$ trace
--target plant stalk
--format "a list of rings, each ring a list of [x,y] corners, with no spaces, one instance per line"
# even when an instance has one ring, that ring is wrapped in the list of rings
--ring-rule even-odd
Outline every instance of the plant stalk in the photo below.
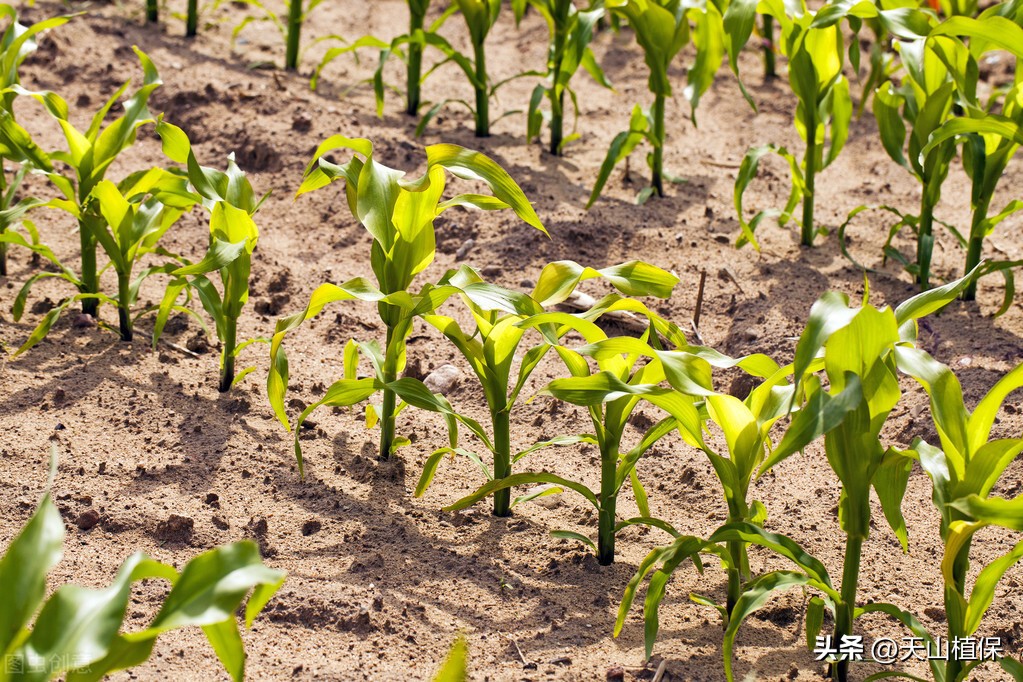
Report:
[[[122,341],[130,342],[133,338],[133,326],[131,317],[130,284],[130,273],[118,273],[118,311],[120,336]]]
[[[562,90],[557,97],[552,98],[552,102],[551,121],[550,126],[551,130],[550,147],[549,151],[552,155],[559,156],[562,154],[564,107],[564,91]]]
[[[476,82],[474,86],[475,92],[475,137],[486,137],[490,136],[489,125],[489,98],[488,93],[485,50],[484,44],[481,42],[473,45],[474,53]]]
[[[651,186],[659,197],[664,197],[663,180],[663,153],[665,141],[665,109],[666,99],[665,95],[658,93],[655,97],[652,114],[653,118],[653,131],[654,146],[652,160],[652,171]]]
[[[423,30],[425,16],[412,10],[410,18],[410,27],[409,34],[413,39],[409,44],[409,57],[407,67],[407,99],[406,114],[416,116],[419,112],[421,93],[421,80],[423,45],[415,40],[416,32]]]
[[[917,265],[918,269],[917,281],[922,291],[930,288],[929,280],[933,246],[933,217],[934,205],[928,200],[926,186],[921,203],[921,211],[919,221],[917,241]]]
[[[837,646],[843,641],[843,637],[852,634],[862,548],[863,538],[855,535],[849,535],[847,538],[841,588],[842,602],[836,606],[836,618],[834,634],[834,645]],[[831,666],[830,676],[839,682],[848,682],[849,660],[839,660]]]
[[[286,45],[285,68],[292,71],[297,69],[299,58],[299,50],[303,5],[302,0],[290,0],[289,4],[288,25]]]
[[[157,23],[159,15],[158,0],[146,0],[146,21],[149,23]]]
[[[818,155],[816,135],[816,123],[812,126],[808,126],[808,136],[804,162],[804,176],[805,188],[802,207],[803,211],[801,229],[801,246],[812,247],[815,235],[814,214],[815,192],[815,176],[817,168],[817,159]]]
[[[186,31],[186,37],[193,37],[197,35],[198,11],[198,0],[188,0],[187,8]]]
[[[968,244],[964,274],[971,272],[980,262],[985,238],[983,224],[987,217],[991,196],[982,199],[974,209],[972,217],[971,228]],[[976,299],[977,280],[973,279],[968,284],[962,295],[963,300],[971,301]]]
[[[81,293],[88,294],[95,294],[99,293],[97,265],[97,243],[92,229],[90,217],[86,217],[79,221],[79,225],[81,252],[81,278],[82,282]],[[87,298],[82,300],[82,313],[96,317],[98,310],[98,298]]]
[[[222,394],[228,392],[232,386],[235,376],[235,351],[237,339],[237,319],[229,317],[225,317],[225,324],[219,390]]]
[[[954,595],[966,595],[966,578],[969,565],[969,555],[971,542],[967,541],[956,557],[952,570],[954,581],[954,585],[945,585],[944,595],[946,615],[959,612],[959,610],[950,603]],[[960,682],[964,672],[964,662],[950,657],[945,666],[946,682]],[[949,617],[947,621],[948,625],[948,641],[951,642],[958,638],[966,637],[965,624],[960,620]]]
[[[498,480],[511,475],[510,431],[510,412],[506,406],[494,413],[492,421],[494,432],[494,479]],[[494,492],[493,515],[499,517],[507,517],[511,515],[510,498],[510,488],[505,488]]]
[[[389,459],[395,435],[395,420],[396,396],[393,390],[385,388],[383,392],[383,399],[380,416],[381,436],[378,456],[381,461]],[[397,380],[397,372],[390,352],[392,341],[395,331],[393,327],[388,324],[386,338],[385,359],[382,371],[384,384],[389,384]]]
[[[7,184],[6,173],[2,166],[4,159],[0,157],[0,198],[2,198],[2,208],[6,210],[13,199],[14,190],[8,193]],[[0,277],[6,277],[8,274],[7,262],[8,244],[5,242],[0,242]],[[15,174],[12,184],[16,188],[19,176]],[[6,231],[7,227],[0,227],[0,236]]]
[[[618,490],[616,486],[617,470],[619,455],[618,449],[619,443],[617,439],[603,442],[601,449],[601,484],[598,515],[598,549],[597,556],[599,564],[605,566],[613,564],[615,553],[615,540],[616,510]]]
[[[567,40],[566,27],[568,17],[569,5],[557,9],[553,39],[552,52],[554,57],[552,66],[551,101],[551,117],[550,128],[551,132],[550,147],[550,154],[560,157],[563,138],[564,116],[564,99],[565,89],[559,83],[564,60],[565,44]]]
[[[770,15],[764,14],[762,20],[762,25],[764,45],[763,47],[764,53],[765,79],[773,79],[777,77],[776,68],[776,61],[774,47],[774,17]]]

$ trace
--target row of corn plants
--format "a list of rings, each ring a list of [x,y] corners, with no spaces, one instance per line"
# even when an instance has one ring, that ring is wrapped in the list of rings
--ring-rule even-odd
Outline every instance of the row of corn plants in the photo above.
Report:
[[[448,456],[464,456],[477,465],[485,479],[477,491],[445,508],[456,511],[492,497],[494,515],[505,516],[517,505],[538,497],[572,491],[592,503],[598,518],[596,541],[575,531],[553,530],[552,536],[578,540],[592,549],[604,566],[614,561],[616,535],[629,525],[647,525],[670,534],[674,542],[650,553],[625,591],[615,631],[621,632],[642,580],[651,577],[644,604],[648,655],[655,643],[666,584],[686,559],[703,572],[707,560],[719,561],[728,579],[723,604],[706,595],[691,595],[695,603],[716,608],[722,618],[724,675],[733,679],[733,651],[743,621],[777,592],[797,586],[815,593],[805,616],[808,642],[817,642],[827,610],[834,621],[833,641],[843,641],[857,633],[856,619],[867,613],[888,614],[928,643],[935,639],[912,613],[895,604],[858,602],[861,555],[872,525],[871,493],[877,494],[884,517],[905,550],[909,535],[900,508],[914,461],[931,477],[945,551],[942,563],[949,638],[968,638],[978,631],[999,579],[1023,556],[1023,541],[968,581],[970,539],[981,529],[994,525],[1020,531],[1020,498],[1005,500],[990,495],[999,478],[1023,448],[1023,437],[989,440],[997,411],[1008,394],[1023,386],[1023,366],[1004,376],[971,414],[953,373],[917,346],[917,320],[940,310],[958,297],[978,272],[911,298],[894,309],[867,303],[855,308],[844,295],[827,293],[814,306],[791,363],[783,366],[761,353],[732,359],[706,347],[690,345],[679,328],[630,296],[668,297],[678,278],[649,264],[632,262],[598,271],[565,261],[547,265],[530,295],[490,285],[468,266],[445,274],[436,286],[423,286],[436,296],[387,295],[359,280],[319,288],[307,309],[278,323],[268,384],[269,398],[286,426],[285,395],[289,369],[280,340],[332,300],[406,300],[410,319],[435,327],[454,345],[481,384],[492,419],[490,431],[414,379],[383,376],[389,351],[404,362],[404,350],[349,341],[344,354],[344,376],[295,419],[295,450],[301,464],[298,432],[304,420],[321,406],[348,407],[391,389],[407,406],[442,414],[448,423],[450,442],[427,458],[415,495],[424,494]],[[769,528],[766,505],[750,497],[756,480],[797,452],[821,450],[840,485],[839,522],[846,537],[841,583],[834,583],[826,566],[789,537]],[[653,517],[637,465],[653,445],[676,431],[684,444],[707,455],[719,480],[728,513],[726,523],[704,538],[679,533],[669,522]],[[514,452],[509,437],[513,408],[528,387],[527,379],[552,348],[570,376],[552,380],[535,393],[587,408],[594,432],[556,436]],[[916,437],[908,447],[886,443],[882,431],[902,396],[899,375],[916,379],[929,394],[940,447]],[[599,447],[599,490],[547,470],[515,471],[528,456],[546,447],[572,447],[583,443]],[[588,278],[604,278],[617,289],[584,312],[572,314],[548,310]],[[650,323],[639,337],[608,337],[596,321],[614,311],[629,311]],[[714,370],[737,367],[760,382],[744,399],[716,390]],[[641,401],[664,413],[634,444],[625,444],[625,426]],[[953,659],[930,662],[935,680],[964,680],[977,663]],[[794,568],[751,574],[750,550],[773,552]],[[451,298],[468,307],[475,327],[468,329],[435,309]],[[641,516],[621,519],[616,503],[624,488],[630,488]],[[346,175],[346,196],[364,195],[359,183],[373,152],[366,144],[358,177]],[[831,657],[831,677],[846,681],[851,659]],[[1014,658],[997,661],[1015,679],[1023,679],[1023,665]],[[405,224],[407,205],[394,201],[390,221]],[[359,378],[361,351],[370,355],[374,375]],[[391,456],[399,440],[381,441],[381,457]],[[379,405],[369,405],[367,424],[378,421]],[[706,435],[717,432],[725,448],[713,448]],[[523,352],[522,341],[528,332],[536,338]],[[513,498],[511,489],[529,486],[525,493]],[[585,345],[572,347],[565,340],[580,338]]]
[[[964,272],[972,272],[982,259],[984,241],[997,225],[1023,206],[1019,199],[994,212],[990,206],[1002,174],[1022,141],[1018,68],[1015,85],[983,100],[977,94],[979,60],[993,50],[1007,50],[1017,59],[1023,52],[1023,4],[1017,0],[999,3],[981,12],[977,7],[957,4],[936,7],[883,1],[854,4],[834,1],[814,10],[805,4],[763,0],[686,4],[671,0],[618,0],[594,3],[583,11],[569,0],[517,0],[512,4],[517,22],[531,8],[543,17],[550,31],[547,68],[514,75],[545,78],[534,90],[526,110],[527,140],[537,139],[546,123],[550,130],[549,152],[558,156],[578,135],[574,127],[566,134],[566,94],[577,119],[578,109],[571,81],[580,66],[606,88],[612,88],[589,45],[604,16],[626,21],[643,53],[649,72],[650,106],[635,105],[627,129],[615,137],[599,170],[587,206],[597,201],[617,165],[626,162],[639,145],[649,146],[650,181],[636,196],[638,202],[664,194],[664,181],[685,182],[664,169],[668,105],[674,90],[668,70],[689,43],[695,51],[684,92],[695,125],[699,98],[710,86],[725,54],[738,75],[738,56],[758,28],[764,45],[766,76],[774,76],[776,51],[787,57],[788,82],[797,101],[794,124],[805,146],[800,156],[774,143],[752,148],[743,160],[733,191],[741,229],[737,244],[759,246],[755,229],[767,219],[798,222],[801,245],[812,246],[817,236],[830,231],[816,220],[817,176],[835,162],[847,142],[855,111],[861,112],[872,95],[881,141],[888,154],[922,184],[921,208],[916,215],[887,206],[856,208],[838,229],[840,247],[847,257],[844,234],[854,217],[868,208],[883,208],[897,217],[882,248],[883,257],[900,261],[923,289],[930,287],[935,225],[946,227],[966,253]],[[324,67],[340,55],[366,48],[380,49],[380,63],[372,79],[381,115],[387,88],[382,71],[390,56],[398,55],[406,64],[407,113],[418,116],[422,104],[429,104],[416,130],[419,135],[443,107],[458,103],[473,114],[477,136],[488,136],[491,123],[490,104],[507,80],[494,82],[487,71],[485,42],[501,11],[499,2],[455,1],[426,29],[427,2],[409,2],[410,31],[387,43],[368,36],[328,51],[312,78],[314,88]],[[790,168],[791,190],[783,209],[761,210],[747,220],[743,197],[766,155],[779,155]],[[972,182],[973,215],[968,233],[935,219],[941,188],[957,155]],[[451,98],[435,103],[423,103],[420,89],[426,77],[448,62],[456,63],[474,89],[475,102]],[[446,19],[455,12],[463,15],[471,40],[472,54],[462,54],[437,32]],[[873,33],[868,72],[857,107],[847,74],[861,69],[860,35],[866,28]],[[983,274],[999,272],[1005,277],[1005,306],[1013,299],[1015,261],[988,262]],[[910,258],[891,245],[903,227],[913,231],[917,252]],[[440,59],[423,74],[423,49],[433,46]],[[976,280],[962,294],[966,300],[976,298]],[[740,90],[755,110],[757,106],[740,80]]]
[[[245,174],[229,156],[226,171],[200,165],[183,130],[152,115],[146,103],[161,81],[154,64],[143,51],[135,49],[143,70],[143,83],[123,101],[123,114],[110,119],[109,113],[131,87],[130,81],[121,86],[93,116],[88,130],[79,130],[69,121],[69,105],[55,92],[31,92],[18,85],[18,65],[35,47],[39,33],[67,22],[71,17],[60,17],[28,26],[19,24],[13,10],[5,4],[11,23],[5,31],[3,63],[7,80],[0,120],[0,140],[5,158],[18,164],[10,179],[5,177],[4,210],[0,212],[0,261],[6,274],[6,252],[11,245],[24,248],[51,266],[29,275],[18,291],[11,306],[14,320],[21,320],[35,284],[42,279],[58,279],[69,285],[70,293],[48,311],[15,353],[16,357],[41,341],[67,308],[78,302],[87,320],[106,326],[99,314],[101,304],[117,309],[117,332],[123,341],[132,341],[139,318],[152,315],[155,319],[150,337],[155,347],[171,313],[192,314],[206,327],[205,321],[188,303],[197,300],[214,323],[221,350],[220,391],[226,391],[254,367],[235,372],[237,353],[260,338],[244,340],[238,338],[238,320],[248,299],[251,261],[259,236],[253,217],[267,195],[258,198]],[[78,265],[62,261],[42,239],[29,214],[45,208],[69,214],[78,225],[80,248]],[[140,127],[155,123],[169,165],[135,171],[116,181],[107,177],[109,168],[135,141]],[[58,124],[66,140],[66,149],[43,150],[13,118],[13,98],[24,95],[36,99]],[[197,263],[166,249],[160,241],[193,209],[201,209],[208,215],[210,234],[206,255]],[[16,201],[19,186],[28,173],[46,178],[57,195],[51,198],[24,197]],[[152,277],[161,277],[164,291],[159,305],[139,309],[139,291]],[[105,290],[99,274],[109,269],[116,276],[116,290]]]

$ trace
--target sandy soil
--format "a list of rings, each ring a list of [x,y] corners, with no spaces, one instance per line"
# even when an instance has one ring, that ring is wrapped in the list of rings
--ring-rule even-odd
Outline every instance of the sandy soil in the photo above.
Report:
[[[723,596],[724,572],[681,570],[668,589],[654,661],[645,665],[638,609],[617,640],[609,635],[621,592],[645,553],[668,538],[658,531],[625,530],[616,565],[602,569],[579,545],[549,537],[552,528],[594,533],[596,519],[582,499],[568,495],[518,507],[512,519],[493,519],[484,505],[457,515],[439,510],[478,486],[480,476],[464,461],[444,466],[424,499],[410,496],[426,456],[444,442],[443,423],[430,414],[404,413],[398,431],[416,438],[394,461],[380,464],[372,456],[377,433],[364,430],[360,414],[323,411],[303,440],[307,476],[299,479],[289,437],[268,408],[263,389],[265,346],[252,346],[240,361],[260,368],[229,396],[216,392],[217,350],[194,357],[140,340],[126,345],[104,330],[75,328],[69,316],[32,352],[1,364],[0,535],[4,544],[28,518],[44,486],[49,439],[59,442],[61,458],[55,493],[69,526],[65,557],[52,579],[97,586],[110,581],[120,560],[139,548],[175,565],[216,544],[248,537],[259,539],[269,564],[289,572],[287,583],[246,638],[251,679],[429,679],[458,631],[468,634],[474,680],[616,679],[650,679],[663,656],[667,680],[722,680],[717,614],[687,601],[690,590]],[[508,215],[450,212],[437,222],[438,258],[423,280],[439,277],[468,238],[476,241],[465,259],[501,284],[525,289],[549,260],[569,258],[598,267],[638,257],[675,271],[683,281],[660,311],[688,325],[701,270],[708,273],[701,331],[706,342],[731,355],[759,350],[787,362],[814,299],[830,288],[861,296],[863,275],[840,256],[834,235],[812,250],[800,249],[793,231],[764,226],[762,253],[730,246],[739,231],[731,201],[735,172],[747,147],[772,141],[800,148],[791,121],[795,103],[782,82],[762,82],[757,54],[744,54],[743,64],[760,112],[750,111],[725,69],[702,103],[696,129],[680,95],[669,103],[668,167],[689,181],[639,209],[631,201],[643,183],[616,170],[604,196],[589,213],[582,208],[606,148],[636,102],[647,104],[643,61],[629,33],[599,35],[594,49],[618,89],[612,94],[579,77],[582,139],[560,160],[525,142],[522,115],[503,118],[487,140],[475,140],[466,113],[445,112],[419,141],[396,96],[378,120],[367,85],[376,56],[340,60],[326,69],[319,93],[310,92],[306,79],[327,45],[310,47],[299,75],[248,66],[282,59],[282,40],[269,24],[252,24],[233,53],[228,38],[245,10],[232,5],[212,13],[198,40],[187,42],[177,19],[158,29],[142,26],[140,4],[99,5],[48,37],[23,71],[26,86],[61,91],[81,124],[125,78],[140,75],[131,44],[150,52],[165,80],[152,105],[189,133],[204,164],[219,165],[233,150],[258,191],[275,190],[259,217],[261,234],[241,336],[267,335],[276,317],[300,309],[317,284],[368,274],[369,236],[350,217],[336,189],[291,200],[313,148],[331,133],[373,138],[380,161],[415,173],[423,164],[422,144],[443,140],[480,148],[500,161],[521,183],[553,237],[549,240]],[[927,626],[943,631],[937,525],[926,475],[914,470],[904,506],[912,539],[906,556],[881,520],[864,553],[861,599],[892,601],[916,611]],[[922,346],[956,369],[972,402],[1022,358],[1023,305],[992,319],[1001,297],[996,281],[982,283],[978,304],[957,304],[922,327]],[[790,534],[839,573],[843,539],[834,515],[839,489],[818,448],[757,482],[754,494],[770,511],[769,527]],[[856,204],[882,202],[912,211],[919,195],[913,180],[886,158],[868,116],[856,121],[844,155],[819,178],[819,220],[833,226]],[[725,518],[725,506],[706,458],[667,437],[638,465],[655,513],[686,532],[707,534]],[[736,671],[749,679],[819,680],[822,668],[803,645],[801,593],[780,597],[743,628]],[[383,331],[371,306],[336,306],[288,340],[295,405],[312,401],[341,372],[339,356],[345,340],[381,338]],[[226,677],[200,631],[163,636],[150,663],[125,676],[139,679],[206,680]],[[324,3],[308,21],[308,38],[331,33],[393,35],[407,21],[403,2]],[[877,213],[863,215],[850,231],[851,251],[870,267],[872,301],[898,302],[913,292],[908,275],[879,261],[886,220]],[[543,64],[546,33],[534,14],[516,31],[508,13],[488,42],[495,80]],[[11,275],[0,287],[0,339],[10,350],[21,344],[48,304],[69,293],[51,280],[38,283],[25,319],[15,325],[7,311],[19,286],[34,270],[26,253],[13,252]],[[585,414],[540,397],[514,415],[513,445],[587,428]],[[1008,652],[1019,653],[1022,570],[1017,566],[1004,579],[980,634],[1001,636]],[[891,425],[891,442],[906,445],[918,434],[936,443],[922,391],[908,383]],[[594,450],[569,448],[534,455],[531,462],[595,486],[599,474]],[[420,327],[409,342],[410,361],[420,374],[459,358],[431,329]],[[771,160],[747,198],[748,207],[780,205],[787,191],[786,168]],[[78,240],[66,218],[51,212],[36,216],[45,239],[73,263]],[[196,213],[168,236],[167,247],[195,259],[205,249],[207,228]],[[946,187],[940,218],[964,226],[969,208],[967,179],[958,167]],[[110,175],[161,162],[159,144],[149,126]],[[1022,220],[1015,217],[990,238],[990,253],[1023,258]],[[456,71],[445,66],[425,87],[425,98],[472,94]],[[55,126],[29,101],[20,117],[50,149],[63,143]],[[468,414],[483,418],[482,392],[466,375],[449,399]],[[934,255],[937,276],[952,277],[963,255],[944,234]],[[154,611],[159,588],[147,586],[132,603],[129,625],[139,628]],[[496,110],[523,108],[534,82],[522,78],[503,89]],[[1018,435],[1023,427],[1018,393],[1004,408],[996,435]],[[181,319],[168,330],[168,341],[197,348],[198,325]],[[989,532],[975,554],[989,560],[1009,547],[1009,535]],[[866,637],[903,635],[892,623],[876,618],[861,622]],[[1022,468],[1009,469],[1000,494],[1019,494]],[[25,13],[33,21],[64,10],[43,1]],[[534,389],[562,371],[553,361],[536,371]],[[443,30],[457,45],[467,44],[457,16]],[[90,509],[101,515],[97,526],[82,531],[75,523]],[[1023,171],[1017,162],[1001,187],[1020,187]],[[755,571],[777,563],[754,551]],[[142,301],[160,299],[155,279]],[[1000,672],[986,669],[976,680],[999,680]],[[172,514],[192,520],[168,530]],[[636,512],[627,493],[620,513]],[[682,59],[675,74],[681,94]]]

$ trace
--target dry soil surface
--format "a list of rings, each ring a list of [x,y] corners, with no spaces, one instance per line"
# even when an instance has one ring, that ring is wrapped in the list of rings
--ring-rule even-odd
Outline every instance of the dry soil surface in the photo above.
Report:
[[[428,680],[458,633],[468,635],[473,680],[602,680],[620,667],[626,680],[651,678],[663,658],[665,680],[722,680],[719,618],[688,600],[691,590],[722,598],[725,578],[719,567],[680,570],[668,589],[654,661],[645,663],[638,608],[617,640],[610,635],[622,591],[644,555],[668,538],[660,531],[631,528],[620,534],[618,562],[604,569],[577,543],[550,537],[552,528],[594,534],[596,519],[585,500],[570,493],[516,508],[511,519],[493,518],[482,504],[461,514],[440,511],[481,484],[480,472],[464,460],[444,464],[424,498],[411,496],[426,456],[446,442],[443,422],[434,415],[406,411],[398,429],[415,440],[388,463],[375,460],[376,431],[366,431],[360,413],[323,411],[303,436],[307,476],[299,478],[290,436],[275,419],[265,397],[266,345],[249,346],[239,363],[258,368],[231,394],[216,392],[217,350],[205,343],[195,320],[174,319],[166,340],[203,352],[196,357],[163,345],[153,352],[143,335],[126,344],[104,329],[77,327],[70,313],[29,353],[0,363],[2,451],[0,543],[7,543],[29,517],[44,487],[49,440],[59,443],[60,465],[54,492],[69,527],[65,555],[51,583],[107,584],[124,558],[138,549],[176,565],[217,544],[244,538],[259,540],[268,564],[288,571],[288,581],[245,638],[251,679]],[[733,248],[738,229],[731,193],[740,159],[750,146],[773,142],[800,149],[792,121],[795,102],[783,81],[763,81],[756,51],[741,59],[759,114],[746,105],[726,68],[704,98],[694,127],[681,93],[688,50],[673,71],[678,93],[669,103],[667,167],[687,181],[639,208],[632,203],[646,167],[637,151],[629,178],[619,168],[592,211],[582,208],[607,146],[637,102],[648,106],[643,59],[629,32],[599,34],[593,48],[617,89],[611,93],[579,75],[580,140],[558,159],[526,140],[522,113],[500,119],[489,139],[475,139],[465,110],[447,109],[420,140],[394,94],[379,119],[367,84],[377,55],[341,59],[325,69],[318,93],[308,88],[308,77],[329,43],[309,47],[298,75],[266,67],[281,60],[283,41],[269,22],[250,24],[233,50],[230,30],[247,12],[242,4],[206,9],[199,38],[185,41],[181,20],[145,27],[138,4],[99,5],[47,36],[23,69],[26,87],[55,89],[67,99],[80,126],[125,79],[141,77],[131,45],[147,50],[165,79],[151,107],[188,131],[204,164],[221,166],[232,151],[259,191],[274,190],[258,217],[261,233],[241,337],[266,336],[277,317],[300,310],[317,284],[369,274],[370,237],[350,216],[338,187],[292,199],[315,146],[332,133],[372,138],[379,161],[418,174],[424,165],[423,144],[445,141],[482,149],[507,167],[533,201],[552,238],[521,224],[509,213],[450,211],[437,221],[438,258],[420,281],[435,279],[462,259],[500,284],[527,291],[545,263],[561,258],[599,267],[639,257],[676,272],[682,281],[670,301],[649,303],[688,329],[701,272],[708,273],[700,331],[705,342],[733,356],[758,351],[788,362],[813,300],[831,288],[861,298],[864,274],[840,255],[834,232],[811,250],[799,248],[794,230],[764,225],[761,251]],[[904,506],[910,529],[910,552],[904,555],[879,512],[863,561],[861,598],[894,602],[915,611],[926,626],[943,632],[938,523],[925,473],[914,469]],[[1023,308],[1017,299],[1004,317],[992,318],[1002,296],[993,279],[980,287],[979,304],[958,304],[921,325],[921,346],[956,369],[971,404],[1022,358]],[[752,495],[769,509],[768,528],[791,534],[839,574],[843,543],[835,512],[840,488],[816,446],[757,482]],[[914,180],[885,156],[869,113],[855,121],[847,150],[819,179],[819,222],[834,227],[859,203],[885,203],[912,212],[920,194]],[[707,458],[669,436],[638,464],[655,514],[689,533],[705,535],[725,519],[725,505]],[[796,590],[771,602],[744,626],[737,650],[737,673],[749,679],[820,680],[822,668],[802,642],[804,596]],[[336,305],[288,339],[293,414],[341,374],[340,351],[347,339],[379,340],[384,332],[371,305]],[[308,19],[306,40],[330,34],[394,36],[407,21],[404,2],[343,2],[317,6]],[[198,630],[162,636],[150,663],[125,675],[137,679],[202,680],[227,677]],[[869,267],[871,301],[897,303],[914,292],[909,275],[879,257],[889,218],[875,211],[861,216],[849,230],[849,250]],[[50,305],[69,294],[55,278],[38,282],[20,323],[8,312],[18,288],[36,269],[25,252],[14,251],[10,276],[0,284],[0,340],[13,352]],[[516,30],[508,9],[487,43],[494,80],[544,64],[546,28],[534,13]],[[483,420],[483,394],[440,334],[421,324],[409,340],[410,373],[422,376],[446,362],[462,368],[463,379],[449,397],[457,408]],[[541,396],[514,414],[513,445],[589,429],[584,413]],[[1021,651],[1022,569],[1015,567],[1001,584],[980,634],[1001,636],[1008,653]],[[936,443],[923,391],[907,381],[887,437],[905,447],[918,435]],[[530,463],[596,487],[599,468],[592,446],[538,452]],[[781,205],[787,192],[787,168],[771,159],[746,199],[749,207]],[[196,212],[168,234],[166,247],[196,260],[206,248],[207,226]],[[78,239],[66,217],[52,211],[36,215],[43,238],[74,264]],[[969,182],[957,166],[944,191],[939,218],[958,225],[968,224]],[[165,162],[151,125],[109,175]],[[426,83],[425,98],[472,97],[465,79],[449,63]],[[987,246],[994,257],[1023,258],[1022,219],[1001,225]],[[63,144],[59,131],[34,102],[23,101],[19,116],[49,149]],[[153,584],[133,598],[127,625],[141,628],[156,609],[162,588]],[[951,279],[961,267],[963,251],[944,233],[935,254],[936,274]],[[523,108],[536,81],[525,77],[502,88],[495,112]],[[1004,407],[995,435],[1018,435],[1023,427],[1018,393]],[[1011,547],[1012,536],[992,532],[976,548],[977,559],[991,559]],[[904,635],[891,621],[869,617],[860,625],[867,638]],[[529,384],[532,392],[563,371],[551,357]],[[454,16],[442,31],[463,49],[468,44],[464,25]],[[24,12],[32,21],[66,10],[47,0]],[[1016,462],[997,493],[1019,494],[1021,467]],[[656,412],[646,408],[628,432],[633,441]],[[1020,188],[1023,171],[1017,162],[1001,187]],[[157,278],[143,289],[142,303],[160,300]],[[753,570],[782,564],[754,550]],[[637,514],[629,492],[620,504],[623,517]],[[977,680],[1000,680],[1000,671],[986,669]],[[388,81],[401,82],[397,64],[387,69]],[[899,669],[925,674],[919,662]],[[878,668],[857,667],[859,680]]]

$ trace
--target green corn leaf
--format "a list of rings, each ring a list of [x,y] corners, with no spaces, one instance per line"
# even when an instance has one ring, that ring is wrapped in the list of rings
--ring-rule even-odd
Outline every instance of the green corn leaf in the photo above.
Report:
[[[774,571],[765,574],[748,583],[733,609],[725,631],[722,652],[726,678],[730,682],[734,681],[733,664],[733,653],[734,645],[740,626],[746,618],[760,608],[776,592],[785,590],[795,586],[803,586],[812,584],[812,579],[803,574],[790,571]]]
[[[786,536],[768,532],[756,525],[744,522],[734,522],[723,525],[708,538],[708,543],[718,543],[738,540],[766,547],[791,561],[797,566],[811,579],[819,583],[827,592],[829,597],[838,599],[839,595],[831,589],[830,577],[823,563],[808,553],[798,544]]]
[[[469,507],[482,499],[499,490],[521,485],[551,483],[578,492],[599,510],[599,503],[594,493],[581,484],[550,473],[542,472],[523,472],[489,482],[472,494],[461,499],[455,503],[444,508],[445,511],[455,511]]]
[[[998,525],[1012,530],[1023,531],[1023,495],[1009,500],[999,497],[982,498],[977,495],[970,495],[964,498],[952,501],[949,505],[979,522],[986,524]]]
[[[467,644],[464,636],[460,635],[454,642],[450,651],[441,668],[433,679],[433,682],[464,682],[468,679],[467,666]]]
[[[46,592],[46,575],[61,560],[64,535],[64,526],[60,515],[51,498],[47,494],[28,523],[12,541],[0,562],[0,582],[10,590],[6,598],[0,601],[0,651],[8,651],[11,644],[36,612]]]
[[[995,589],[1005,573],[1023,558],[1023,542],[1019,542],[1011,550],[983,568],[977,577],[968,602],[964,633],[968,636],[976,632],[980,625],[983,617],[992,603]]]

